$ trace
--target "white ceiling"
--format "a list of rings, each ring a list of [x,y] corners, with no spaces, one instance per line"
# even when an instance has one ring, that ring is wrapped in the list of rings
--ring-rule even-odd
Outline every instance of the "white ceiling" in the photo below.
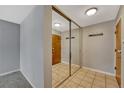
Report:
[[[116,17],[119,10],[119,7],[121,6],[115,5],[58,5],[57,7],[65,14],[77,23],[82,27],[83,27],[99,23],[111,20],[114,20]],[[98,8],[98,10],[96,14],[92,16],[89,16],[85,15],[85,11],[90,8],[91,8],[94,7]]]
[[[52,28],[56,30],[57,31],[61,31],[61,32],[69,29],[69,22],[64,18],[57,13],[53,11],[52,12]],[[60,27],[55,27],[54,25],[55,23],[59,23],[60,25]]]
[[[0,5],[0,19],[3,20],[15,23],[20,24],[24,19],[30,12],[34,7],[33,5]]]
[[[52,27],[54,30],[62,32],[69,31],[69,21],[68,21],[63,17],[54,11],[52,11]],[[73,23],[72,22],[72,27],[71,25],[72,29],[74,29],[79,28]],[[60,25],[60,27],[55,27],[54,25],[55,23],[59,23]]]

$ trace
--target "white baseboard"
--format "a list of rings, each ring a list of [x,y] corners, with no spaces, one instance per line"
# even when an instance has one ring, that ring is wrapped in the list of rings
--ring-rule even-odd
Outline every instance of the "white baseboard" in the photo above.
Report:
[[[112,73],[111,73],[100,70],[88,67],[82,66],[82,68],[86,69],[97,72],[109,75],[114,76],[116,76]]]
[[[2,76],[13,73],[19,71],[20,71],[20,69],[16,69],[16,70],[11,71],[0,74],[0,76]]]
[[[37,88],[35,86],[25,74],[21,69],[20,71],[26,79],[31,85],[33,88]]]
[[[60,62],[68,65],[69,65],[69,62],[64,61]],[[72,65],[76,65],[79,66],[79,65],[71,63]]]
[[[61,63],[68,64],[70,63],[66,61],[61,61]]]

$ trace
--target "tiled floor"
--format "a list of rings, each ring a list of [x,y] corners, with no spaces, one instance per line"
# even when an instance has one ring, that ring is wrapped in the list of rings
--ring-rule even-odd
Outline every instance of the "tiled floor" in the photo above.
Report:
[[[52,87],[55,87],[63,81],[69,76],[69,65],[68,64],[60,63],[58,64],[56,64],[52,66]],[[73,65],[71,66],[72,72],[73,73],[80,68],[79,67],[78,65]]]
[[[61,84],[58,88],[118,88],[118,85],[116,79],[112,76],[111,76],[104,74],[100,73],[85,69],[82,68],[79,70],[65,81],[65,82]]]

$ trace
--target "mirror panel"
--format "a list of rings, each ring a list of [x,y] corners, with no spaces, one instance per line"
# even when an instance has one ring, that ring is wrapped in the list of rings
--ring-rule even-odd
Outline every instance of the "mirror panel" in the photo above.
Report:
[[[69,34],[69,21],[67,20],[62,16],[57,13],[58,12],[52,11],[52,87],[56,87],[61,83],[67,78],[69,77],[69,38],[68,40]]]
[[[80,38],[80,32],[79,27],[72,22],[71,23],[71,74],[75,73],[80,67],[81,63],[80,65],[81,62],[80,61],[80,45],[81,47]]]

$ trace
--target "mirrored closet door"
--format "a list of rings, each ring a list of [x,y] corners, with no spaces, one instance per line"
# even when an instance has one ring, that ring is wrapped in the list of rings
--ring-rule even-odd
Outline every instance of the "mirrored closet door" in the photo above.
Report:
[[[52,10],[52,87],[56,87],[60,85],[63,81],[69,77],[69,21],[66,19],[56,11],[54,10]]]
[[[72,75],[77,71],[78,71],[81,65],[80,59],[81,47],[81,35],[79,26],[70,19],[63,13],[55,7],[53,5],[52,8],[52,87],[57,87]]]

